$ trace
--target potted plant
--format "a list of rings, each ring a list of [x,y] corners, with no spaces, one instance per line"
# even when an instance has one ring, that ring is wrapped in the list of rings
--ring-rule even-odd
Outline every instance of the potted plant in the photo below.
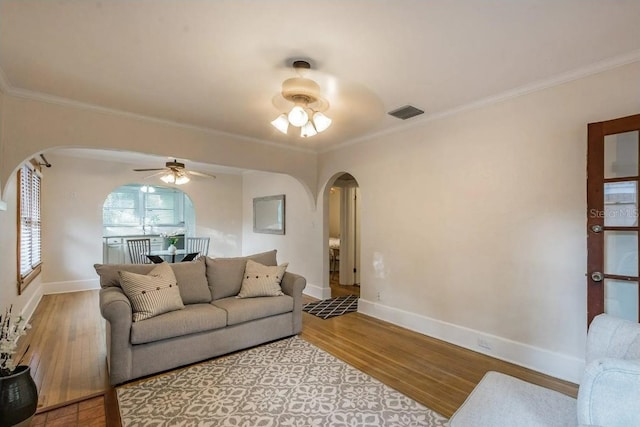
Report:
[[[179,236],[183,234],[185,232],[182,230],[175,230],[175,231],[167,233],[161,233],[161,237],[165,238],[169,244],[167,249],[169,253],[174,254],[176,253],[177,249],[175,245],[176,245],[179,239]]]
[[[16,362],[15,355],[19,337],[25,335],[30,326],[22,316],[12,316],[12,305],[0,317],[0,427],[22,425],[28,425],[37,408],[38,397],[36,385],[30,374],[30,366],[19,364],[28,350]]]

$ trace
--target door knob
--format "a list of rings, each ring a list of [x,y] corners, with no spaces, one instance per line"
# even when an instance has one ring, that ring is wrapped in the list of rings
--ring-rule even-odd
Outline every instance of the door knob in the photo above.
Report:
[[[600,282],[604,279],[604,275],[600,272],[595,272],[591,273],[591,279],[596,282]]]
[[[595,233],[599,233],[603,231],[603,227],[600,225],[596,224],[596,225],[591,226],[591,230]]]

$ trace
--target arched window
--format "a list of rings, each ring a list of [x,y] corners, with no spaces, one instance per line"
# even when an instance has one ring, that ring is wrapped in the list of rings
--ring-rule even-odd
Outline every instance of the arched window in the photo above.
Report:
[[[129,184],[117,188],[107,196],[103,205],[103,263],[117,264],[130,262],[127,251],[127,240],[132,238],[149,237],[151,244],[151,249],[155,251],[167,249],[169,242],[167,236],[177,235],[178,241],[175,245],[180,249],[185,247],[185,237],[195,235],[195,214],[192,202],[187,194],[176,188],[142,184]]]
[[[171,232],[178,228],[182,228],[186,231],[193,228],[194,224],[193,206],[190,197],[179,189],[152,185],[130,184],[119,187],[107,196],[103,206],[103,226],[105,230],[105,235],[113,234],[114,229],[121,233],[138,235],[143,234]]]

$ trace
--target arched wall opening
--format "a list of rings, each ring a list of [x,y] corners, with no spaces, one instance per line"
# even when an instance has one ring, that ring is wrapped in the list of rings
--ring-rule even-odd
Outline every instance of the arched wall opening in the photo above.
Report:
[[[332,297],[348,295],[360,295],[360,283],[361,259],[360,240],[361,236],[360,229],[361,220],[360,215],[360,188],[355,177],[346,172],[340,172],[332,176],[328,181],[324,191],[325,237],[326,253],[328,253],[328,259],[325,265]]]

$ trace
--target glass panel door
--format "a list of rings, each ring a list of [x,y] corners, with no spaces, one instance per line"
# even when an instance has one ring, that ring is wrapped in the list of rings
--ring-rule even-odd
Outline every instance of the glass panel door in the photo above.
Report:
[[[588,249],[587,300],[588,324],[597,315],[604,312],[621,318],[640,321],[639,253],[640,244],[638,221],[638,192],[640,153],[640,114],[610,121],[589,124],[587,171],[587,194],[588,216],[587,223]]]
[[[606,313],[628,320],[637,321],[640,314],[638,296],[638,282],[632,281],[626,281],[606,279],[604,284],[605,296],[604,308]]]

